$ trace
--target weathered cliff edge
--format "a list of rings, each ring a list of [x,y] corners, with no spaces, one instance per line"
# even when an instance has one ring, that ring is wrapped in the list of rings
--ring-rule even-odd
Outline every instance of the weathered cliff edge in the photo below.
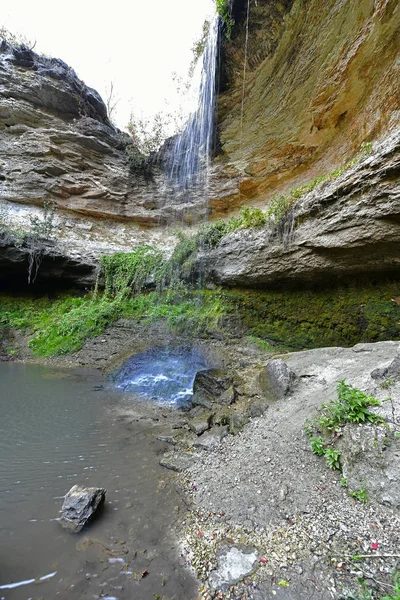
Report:
[[[400,187],[398,182],[400,173],[400,130],[375,147],[373,154],[365,158],[333,182],[322,184],[299,200],[285,220],[287,232],[283,234],[271,227],[236,231],[224,238],[216,248],[200,258],[207,268],[208,277],[223,285],[261,287],[276,284],[332,283],[343,277],[362,275],[370,277],[400,273]]]

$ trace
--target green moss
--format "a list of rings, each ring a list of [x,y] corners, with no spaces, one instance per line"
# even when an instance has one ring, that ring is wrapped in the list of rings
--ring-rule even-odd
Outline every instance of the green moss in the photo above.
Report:
[[[231,16],[229,4],[228,0],[215,0],[216,8],[218,14],[223,21],[225,25],[225,32],[227,39],[231,39],[232,29],[234,25],[234,20]]]
[[[373,342],[391,339],[400,339],[400,308],[392,299],[400,294],[400,284],[396,282],[385,282],[378,286],[370,285],[337,288],[328,290],[271,292],[241,291],[237,290],[226,292],[227,297],[242,318],[247,331],[250,335],[295,349],[331,346],[351,346],[359,342]]]
[[[159,252],[149,247],[140,247],[127,254],[119,253],[101,260],[105,283],[105,293],[94,292],[83,297],[63,295],[55,299],[43,298],[0,296],[0,329],[13,328],[28,331],[32,334],[29,344],[34,354],[45,356],[68,353],[80,348],[86,339],[100,334],[106,326],[122,316],[150,322],[165,318],[173,330],[190,335],[207,336],[219,329],[221,317],[232,314],[241,319],[246,334],[262,351],[275,352],[330,346],[351,346],[359,342],[373,342],[390,339],[400,340],[400,306],[391,299],[400,296],[400,283],[390,281],[375,285],[358,285],[327,290],[301,291],[274,291],[264,292],[237,290],[221,291],[199,291],[184,285],[179,279],[185,269],[190,270],[190,261],[198,242],[191,237],[182,239],[169,260],[165,261]],[[158,290],[150,293],[139,293],[150,280]]]

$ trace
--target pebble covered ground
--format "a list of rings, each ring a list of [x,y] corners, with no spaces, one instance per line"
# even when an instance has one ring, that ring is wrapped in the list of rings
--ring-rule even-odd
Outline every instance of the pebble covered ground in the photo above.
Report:
[[[182,551],[187,564],[193,568],[202,585],[199,598],[228,598],[238,600],[264,600],[270,598],[297,599],[352,599],[377,598],[394,591],[393,573],[400,565],[400,515],[397,509],[370,501],[364,503],[352,497],[349,490],[342,486],[340,471],[330,471],[323,459],[312,454],[304,429],[307,410],[304,404],[299,405],[300,396],[293,394],[270,407],[263,416],[253,419],[239,435],[225,437],[218,449],[211,452],[200,452],[197,460],[187,473],[180,475],[184,487],[193,505],[183,520],[181,529]],[[258,562],[252,574],[239,583],[212,590],[208,584],[210,574],[217,566],[220,549],[228,546],[257,548]],[[308,413],[314,412],[314,397],[320,383],[327,393],[333,393],[328,380],[312,383]],[[389,395],[369,378],[368,382],[382,398]],[[400,383],[396,383],[391,390],[392,397],[399,400]],[[365,595],[360,584],[361,579],[373,595]],[[360,379],[357,360],[352,366]]]

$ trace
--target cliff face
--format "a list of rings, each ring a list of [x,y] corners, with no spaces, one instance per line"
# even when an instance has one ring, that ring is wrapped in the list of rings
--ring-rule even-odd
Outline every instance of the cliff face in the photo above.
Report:
[[[218,153],[212,165],[207,198],[202,192],[170,194],[162,171],[155,167],[147,179],[129,168],[125,137],[109,123],[103,101],[62,60],[40,57],[28,49],[15,48],[2,41],[0,47],[0,268],[5,280],[17,271],[24,272],[32,256],[31,247],[9,234],[6,225],[24,232],[32,230],[32,224],[46,218],[43,201],[56,205],[54,237],[42,247],[42,278],[67,278],[85,285],[91,281],[100,255],[147,242],[168,249],[175,241],[163,228],[166,222],[197,222],[209,212],[211,218],[229,214],[245,203],[267,207],[271,200],[342,166],[356,155],[364,142],[373,142],[373,153],[330,185],[317,187],[314,192],[296,203],[292,217],[296,226],[286,245],[267,231],[238,232],[228,237],[204,259],[210,276],[222,284],[251,286],[316,281],[360,273],[398,272],[399,176],[399,140],[395,132],[400,123],[400,98],[398,92],[398,60],[400,9],[397,0],[325,0],[251,0],[247,21],[247,0],[233,0],[233,39],[223,41],[218,109]]]
[[[320,185],[313,191],[303,196],[294,206],[282,227],[267,227],[249,230],[239,230],[224,238],[217,248],[202,257],[203,264],[207,266],[208,277],[220,284],[231,286],[262,287],[281,285],[300,287],[312,284],[331,284],[359,276],[375,280],[381,276],[398,276],[400,272],[400,133],[396,133],[375,146],[373,154],[361,160],[335,180]]]
[[[88,216],[116,218],[129,218],[138,222],[158,222],[158,215],[153,216],[142,206],[140,193],[133,194],[133,181],[129,171],[127,155],[124,151],[124,139],[108,120],[106,108],[100,96],[78,79],[73,70],[61,60],[42,57],[27,49],[12,47],[4,42],[0,46],[0,197],[10,202],[43,205],[43,200],[54,201],[59,209],[71,211]]]
[[[331,171],[356,154],[363,142],[375,140],[387,135],[400,121],[400,98],[398,92],[399,67],[397,57],[399,42],[400,7],[395,0],[364,0],[360,2],[305,0],[259,0],[250,2],[245,82],[243,95],[243,75],[246,46],[246,1],[236,0],[234,4],[235,25],[232,42],[226,41],[223,50],[222,91],[219,100],[219,134],[222,152],[218,160],[220,168],[219,178],[236,179],[236,190],[211,198],[211,205],[216,214],[232,210],[233,206],[251,202],[266,203],[275,195]]]

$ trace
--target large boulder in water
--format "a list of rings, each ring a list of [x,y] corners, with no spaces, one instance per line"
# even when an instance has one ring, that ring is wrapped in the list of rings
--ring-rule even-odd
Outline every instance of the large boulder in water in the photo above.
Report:
[[[65,496],[64,502],[61,511],[61,517],[60,522],[63,527],[75,533],[79,532],[92,518],[99,507],[104,503],[106,490],[102,488],[86,487],[78,485],[74,485]]]

